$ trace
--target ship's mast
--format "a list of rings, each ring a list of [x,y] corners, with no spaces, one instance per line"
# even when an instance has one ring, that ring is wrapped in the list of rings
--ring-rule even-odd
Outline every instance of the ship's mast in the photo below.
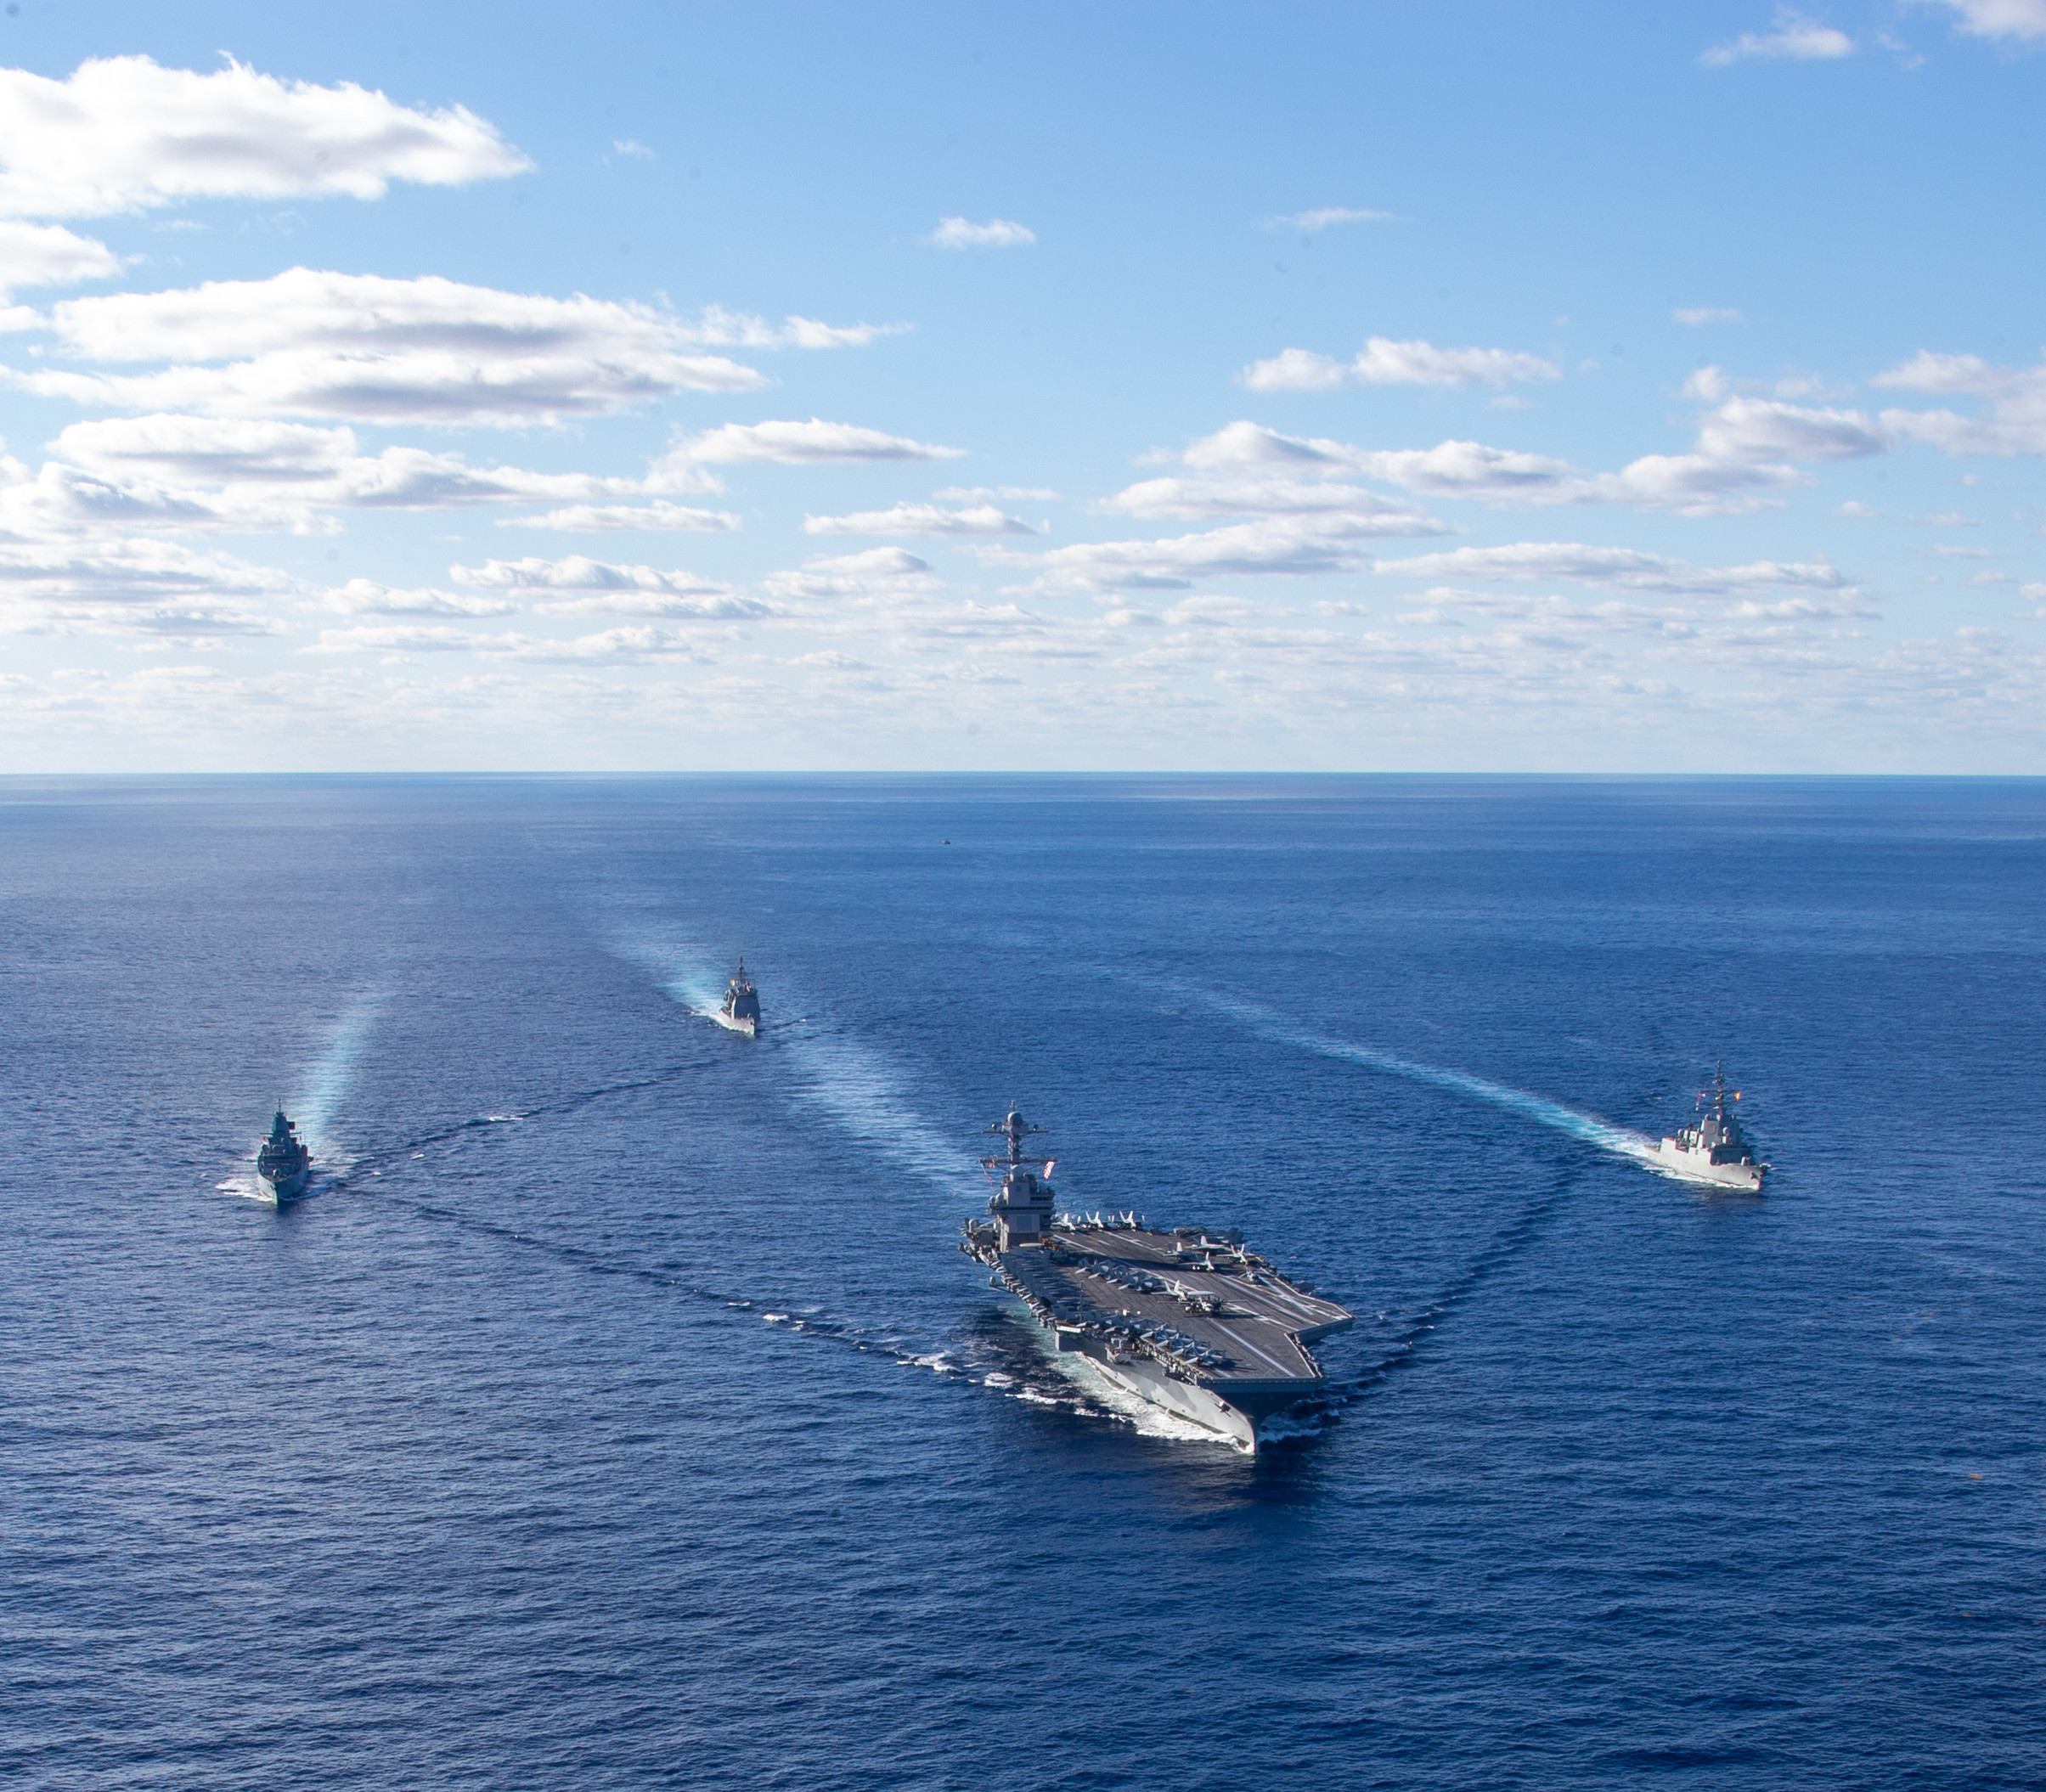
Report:
[[[988,1211],[995,1220],[999,1234],[998,1248],[1006,1250],[1020,1244],[1041,1243],[1050,1236],[1055,1197],[1051,1186],[1034,1172],[1040,1165],[1048,1174],[1054,1160],[1023,1155],[1024,1138],[1047,1130],[1028,1123],[1013,1102],[1004,1119],[984,1129],[985,1133],[1006,1140],[1006,1156],[981,1159],[988,1172],[1002,1171],[1000,1185],[988,1203]]]

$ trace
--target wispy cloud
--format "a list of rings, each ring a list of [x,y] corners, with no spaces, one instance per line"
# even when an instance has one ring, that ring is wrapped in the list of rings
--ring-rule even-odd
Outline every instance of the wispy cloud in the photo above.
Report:
[[[365,578],[357,578],[328,590],[323,598],[327,607],[344,614],[392,617],[456,616],[475,618],[501,617],[516,613],[518,606],[499,599],[448,592],[432,588],[394,589]]]
[[[1382,574],[1427,578],[1471,578],[1514,580],[1564,579],[1632,592],[1685,596],[1722,596],[1772,586],[1833,592],[1848,588],[1848,581],[1827,562],[1758,561],[1732,567],[1699,567],[1666,556],[1632,549],[1572,543],[1521,543],[1490,548],[1466,548],[1377,562],[1374,570]]]
[[[745,621],[774,614],[769,606],[719,583],[680,570],[663,571],[647,566],[604,562],[578,555],[552,561],[530,555],[515,561],[492,560],[481,567],[452,566],[450,574],[459,583],[477,588],[514,594],[527,600],[537,613],[560,616],[612,615],[696,621]]]
[[[1744,321],[1743,313],[1734,307],[1678,307],[1671,313],[1673,321],[1688,327],[1696,328],[1718,324],[1739,324]]]
[[[892,535],[970,537],[1029,536],[1037,533],[1030,526],[988,504],[950,511],[937,504],[903,502],[884,510],[853,513],[841,516],[806,516],[803,527],[806,533],[820,534]]]
[[[1311,351],[1289,347],[1277,357],[1251,363],[1238,375],[1241,383],[1253,392],[1323,392],[1347,386],[1407,384],[1457,387],[1478,383],[1500,388],[1510,383],[1559,379],[1561,371],[1548,359],[1531,354],[1492,348],[1439,348],[1421,339],[1401,341],[1376,336],[1348,363]]]
[[[575,533],[650,531],[677,531],[706,533],[734,531],[741,527],[741,519],[734,513],[702,510],[658,500],[648,504],[570,505],[535,516],[499,519],[500,527],[531,527]]]
[[[1930,7],[1943,7],[1957,15],[1956,28],[1968,35],[2004,42],[2028,43],[2046,41],[2046,0],[1914,0],[1914,3]]]
[[[1289,229],[1305,234],[1314,234],[1335,225],[1350,223],[1392,221],[1396,215],[1387,211],[1339,206],[1329,206],[1271,217],[1265,221],[1264,228],[1270,229]]]
[[[752,425],[729,424],[678,441],[657,465],[656,477],[665,468],[761,461],[797,465],[831,462],[927,461],[960,458],[966,450],[924,442],[858,425],[829,421],[814,417],[807,420],[781,420]]]
[[[1425,449],[1368,449],[1333,440],[1290,437],[1243,420],[1192,444],[1182,458],[1210,490],[1250,474],[1258,479],[1277,474],[1289,506],[1303,502],[1296,488],[1350,474],[1380,480],[1429,498],[1470,498],[1500,505],[1611,503],[1696,515],[1726,514],[1773,501],[1773,493],[1810,481],[1796,462],[1840,459],[1885,452],[1892,438],[1885,424],[1857,411],[1798,406],[1775,400],[1728,396],[1701,417],[1693,453],[1643,455],[1615,473],[1587,473],[1555,458],[1454,439]],[[1148,482],[1124,493],[1117,505],[1181,501],[1172,482]],[[1722,392],[1721,381],[1708,380],[1699,390]]]
[[[1884,425],[1899,435],[1929,443],[1951,454],[2046,454],[2046,359],[2034,367],[2015,369],[1993,364],[1976,355],[1921,352],[1912,359],[1876,375],[1871,383],[1889,389],[1972,397],[1983,402],[1979,414],[1970,417],[1947,409],[1924,411],[1887,409],[1881,414]]]
[[[1034,231],[1022,223],[996,217],[984,223],[974,223],[961,216],[943,217],[935,230],[925,240],[932,246],[956,250],[1015,247],[1034,245],[1037,239]]]
[[[1705,67],[1724,67],[1748,59],[1823,60],[1843,58],[1853,54],[1857,47],[1847,33],[1814,20],[1789,7],[1777,8],[1773,30],[1766,33],[1744,32],[1729,42],[1708,48],[1697,59]]]
[[[767,383],[757,371],[720,356],[697,354],[691,325],[647,306],[578,296],[563,299],[471,286],[434,276],[402,279],[296,268],[261,281],[209,283],[198,288],[73,300],[54,307],[51,321],[65,352],[100,363],[165,360],[167,369],[132,376],[48,369],[8,374],[13,383],[38,394],[127,409],[247,416],[308,415],[392,422],[512,425],[617,411],[680,391],[745,392]]]

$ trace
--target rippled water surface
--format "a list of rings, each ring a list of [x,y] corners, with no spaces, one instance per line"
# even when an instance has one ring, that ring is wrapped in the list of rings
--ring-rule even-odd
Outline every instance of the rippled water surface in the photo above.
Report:
[[[50,1788],[630,1787],[755,1789],[2035,1786],[2046,1778],[2046,784],[995,779],[917,781],[247,780],[0,784],[0,1782]],[[1344,1396],[1253,1459],[1064,1380],[954,1242],[984,1197],[977,1133],[1012,1097],[1050,1128],[1063,1203],[1226,1225],[1361,1315],[1324,1352]],[[1627,1148],[1677,1121],[1721,1053],[1777,1175],[1764,1199],[1711,1195],[1649,1173]],[[307,1126],[321,1169],[314,1197],[279,1214],[251,1198],[253,1147],[279,1101]],[[743,950],[770,1024],[749,1043],[702,1017]]]

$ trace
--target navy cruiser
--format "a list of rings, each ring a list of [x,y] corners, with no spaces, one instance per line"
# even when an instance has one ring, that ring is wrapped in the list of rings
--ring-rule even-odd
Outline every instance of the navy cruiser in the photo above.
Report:
[[[1714,1087],[1697,1096],[1698,1113],[1693,1124],[1660,1140],[1655,1166],[1682,1179],[1760,1192],[1769,1165],[1757,1160],[1734,1110],[1729,1107],[1722,1062],[1717,1066]],[[1734,1090],[1730,1100],[1738,1104],[1741,1094]]]
[[[966,1222],[961,1248],[995,1271],[995,1282],[1022,1301],[1057,1353],[1085,1358],[1092,1369],[1121,1389],[1254,1452],[1263,1441],[1263,1427],[1273,1416],[1325,1390],[1328,1379],[1307,1346],[1354,1321],[1352,1313],[1291,1282],[1243,1243],[1241,1233],[1193,1225],[1155,1231],[1135,1214],[1090,1217],[1057,1212],[1049,1176],[1054,1161],[1023,1155],[1024,1138],[1039,1132],[1013,1108],[987,1131],[1006,1141],[1006,1155],[982,1160],[1000,1183],[988,1204],[989,1220]]]
[[[307,1146],[297,1136],[294,1124],[279,1108],[275,1114],[270,1133],[259,1147],[256,1161],[257,1182],[263,1197],[279,1206],[302,1197],[310,1181],[313,1158]]]
[[[758,994],[749,979],[741,956],[736,974],[730,978],[722,1005],[713,1017],[722,1026],[752,1036],[758,1034],[761,1020]]]

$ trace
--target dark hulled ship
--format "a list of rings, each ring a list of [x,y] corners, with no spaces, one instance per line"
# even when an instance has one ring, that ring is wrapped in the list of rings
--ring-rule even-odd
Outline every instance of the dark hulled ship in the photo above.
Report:
[[[302,1197],[309,1184],[312,1165],[311,1152],[296,1134],[295,1126],[280,1108],[275,1114],[269,1135],[260,1145],[256,1159],[256,1172],[259,1186],[263,1197],[279,1206]]]
[[[750,1036],[758,1034],[761,1022],[760,1003],[757,990],[748,977],[741,957],[720,1006],[713,1017],[722,1025]]]

